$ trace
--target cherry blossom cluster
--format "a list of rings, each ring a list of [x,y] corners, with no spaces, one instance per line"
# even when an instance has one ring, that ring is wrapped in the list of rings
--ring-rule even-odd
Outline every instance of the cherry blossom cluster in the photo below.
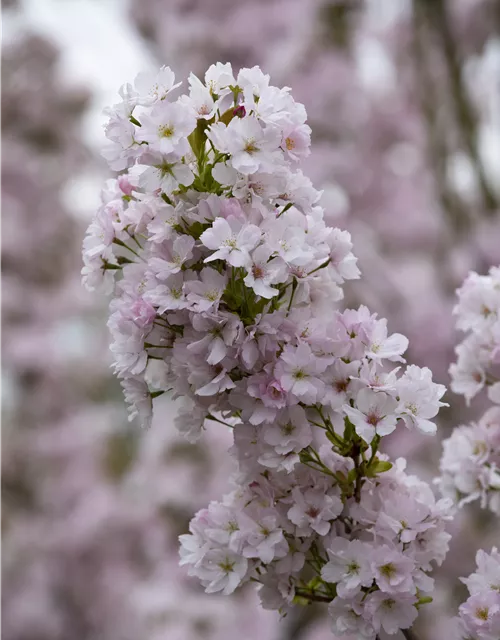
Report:
[[[85,238],[83,278],[88,287],[114,291],[109,321],[115,368],[133,417],[138,414],[144,426],[151,424],[154,398],[166,392],[185,401],[175,423],[188,440],[197,441],[205,428],[219,422],[234,430],[233,454],[239,464],[235,491],[196,516],[182,541],[181,559],[210,592],[230,593],[247,580],[259,583],[263,606],[286,612],[291,604],[316,600],[330,603],[334,633],[374,638],[381,628],[391,634],[412,625],[420,605],[429,601],[431,562],[441,563],[449,541],[443,525],[449,514],[449,500],[435,501],[429,488],[378,452],[381,439],[401,425],[432,435],[445,387],[433,382],[430,369],[403,365],[408,340],[400,334],[388,335],[387,322],[365,308],[341,311],[334,306],[343,296],[341,284],[359,276],[349,233],[326,226],[319,194],[298,167],[309,152],[310,134],[304,106],[294,101],[288,88],[274,88],[258,67],[243,69],[235,76],[229,63],[210,66],[203,82],[191,74],[188,94],[175,98],[178,88],[172,71],[164,66],[156,76],[142,75],[121,90],[122,102],[110,110],[106,133],[110,143],[105,153],[112,169],[124,172],[103,190],[102,204]]]
[[[440,463],[441,474],[438,481],[443,494],[451,498],[460,506],[479,498],[482,508],[488,508],[500,515],[500,405],[500,383],[497,377],[500,366],[500,268],[494,266],[487,277],[471,272],[458,292],[458,303],[453,312],[458,316],[457,327],[469,333],[456,350],[458,362],[451,365],[452,389],[457,393],[463,394],[468,403],[484,386],[488,386],[488,397],[496,404],[486,412],[480,420],[454,429],[451,436],[443,442],[443,453]]]
[[[492,267],[486,276],[471,272],[458,292],[458,302],[453,311],[457,317],[456,328],[467,333],[465,339],[456,347],[457,361],[450,366],[450,374],[452,378],[451,388],[455,393],[463,395],[468,403],[486,386],[488,390],[488,397],[492,402],[500,404],[500,267]]]
[[[404,459],[399,459],[394,467],[382,456],[374,473],[352,492],[348,476],[354,476],[355,464],[352,459],[333,452],[329,446],[323,444],[317,456],[308,457],[310,465],[299,465],[294,473],[272,471],[256,474],[255,479],[199,512],[191,522],[190,533],[181,537],[181,564],[189,564],[191,573],[199,578],[208,592],[222,591],[229,594],[242,583],[250,580],[260,583],[260,595],[263,606],[285,614],[293,604],[314,600],[328,603],[332,630],[336,636],[350,635],[373,640],[381,629],[390,634],[411,626],[416,619],[418,607],[431,600],[433,581],[427,574],[433,562],[440,564],[447,552],[449,536],[443,529],[449,506],[444,499],[436,503],[428,485],[405,473]],[[250,431],[257,432],[256,428],[243,429],[235,435],[236,447],[247,451],[255,448]]]
[[[479,499],[482,508],[488,508],[500,516],[500,407],[494,406],[488,410],[478,422],[460,426],[454,429],[451,436],[443,442],[443,453],[440,463],[440,470],[441,474],[439,482],[442,493],[457,502],[459,506],[475,500]]]
[[[494,547],[489,554],[482,550],[477,551],[476,557],[477,571],[473,573],[467,578],[462,578],[470,593],[470,597],[460,606],[457,621],[457,638],[467,640],[472,638],[476,640],[498,640],[500,636],[500,552]]]

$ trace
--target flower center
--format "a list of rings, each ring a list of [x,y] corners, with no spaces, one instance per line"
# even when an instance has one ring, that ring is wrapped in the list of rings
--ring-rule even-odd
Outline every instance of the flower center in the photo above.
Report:
[[[295,142],[292,138],[288,137],[287,137],[285,141],[287,150],[293,150],[295,147]]]
[[[253,190],[255,194],[259,196],[263,195],[265,191],[264,186],[261,182],[253,182],[249,183],[249,189]]]
[[[264,277],[265,273],[264,268],[260,265],[254,264],[252,267],[252,274],[255,279],[260,279]]]
[[[295,426],[290,422],[286,424],[281,426],[281,430],[284,435],[290,435],[294,432],[295,428]]]
[[[414,415],[416,415],[418,411],[417,407],[415,403],[406,403],[405,407]]]
[[[231,249],[236,249],[237,247],[237,242],[235,237],[233,236],[230,238],[229,238],[223,242],[224,245],[233,248]]]
[[[260,150],[259,149],[256,145],[254,139],[250,139],[246,141],[246,143],[244,149],[245,152],[251,155],[256,152]]]
[[[227,574],[228,573],[232,572],[235,564],[234,560],[232,563],[227,557],[224,561],[218,563],[219,568]]]
[[[173,175],[173,171],[172,170],[175,165],[175,163],[169,163],[165,162],[160,165],[155,165],[155,168],[158,169],[161,178],[164,178],[167,174]]]
[[[239,530],[239,526],[238,526],[237,522],[233,521],[229,521],[226,526],[226,531],[227,529],[228,533],[233,533]]]
[[[297,380],[300,380],[304,379],[308,377],[308,375],[304,370],[300,369],[296,369],[293,373],[293,377]]]
[[[334,386],[335,390],[339,393],[345,393],[347,390],[349,384],[349,380],[345,379],[343,380],[337,380],[334,382]]]
[[[475,613],[477,618],[481,620],[486,621],[488,620],[489,613],[489,609],[485,607],[481,608],[477,608]]]
[[[219,296],[219,292],[216,290],[210,290],[206,292],[204,297],[208,300],[212,302],[214,302],[218,300]]]
[[[174,127],[171,125],[162,125],[158,127],[158,132],[160,137],[164,138],[168,138],[172,137],[175,131]]]
[[[296,276],[298,278],[303,278],[305,275],[305,270],[303,267],[297,266],[291,266],[290,271],[291,274]]]
[[[473,450],[473,454],[476,455],[481,455],[487,452],[488,448],[487,444],[483,441],[476,441]]]
[[[377,414],[373,413],[371,413],[367,415],[367,423],[373,426],[375,426],[379,423],[380,419],[380,418]]]
[[[396,573],[396,569],[392,563],[388,563],[380,567],[380,571],[382,575],[389,579],[393,577]]]

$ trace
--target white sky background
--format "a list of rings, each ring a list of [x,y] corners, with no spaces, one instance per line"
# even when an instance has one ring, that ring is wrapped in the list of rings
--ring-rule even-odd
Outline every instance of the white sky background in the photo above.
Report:
[[[34,31],[56,43],[61,50],[60,69],[61,83],[86,87],[93,93],[90,109],[84,117],[83,126],[84,139],[94,153],[98,154],[105,140],[102,127],[105,119],[102,113],[103,108],[119,101],[118,90],[121,85],[132,80],[139,71],[150,68],[155,64],[144,43],[128,20],[128,0],[22,0],[20,10],[16,12],[4,12],[3,36],[6,44],[24,30]],[[68,185],[68,191],[63,196],[71,211],[88,217],[98,204],[100,184],[104,177],[94,174],[81,175]],[[78,210],[74,210],[77,202]]]
[[[4,29],[6,38],[13,37],[20,28],[33,29],[57,43],[62,51],[60,74],[63,82],[87,85],[95,96],[85,124],[85,136],[94,147],[100,147],[103,142],[102,124],[104,120],[102,109],[106,106],[118,101],[117,90],[123,83],[131,81],[140,70],[146,69],[154,64],[142,40],[128,20],[128,2],[124,0],[22,0],[21,11],[15,21],[6,22]]]

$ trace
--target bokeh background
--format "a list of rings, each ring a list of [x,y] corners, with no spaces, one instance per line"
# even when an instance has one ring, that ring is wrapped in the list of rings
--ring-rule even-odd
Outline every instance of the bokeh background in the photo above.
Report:
[[[98,151],[104,140],[102,107],[115,102],[118,88],[142,70],[168,63],[181,77],[191,71],[200,74],[214,61],[231,61],[234,67],[260,65],[276,84],[292,86],[294,97],[305,104],[313,132],[313,151],[305,169],[323,195],[330,222],[351,231],[363,278],[346,288],[346,306],[365,304],[389,319],[389,327],[410,337],[409,361],[432,368],[439,383],[449,384],[447,371],[457,339],[451,314],[455,289],[471,268],[483,272],[500,261],[500,2],[494,0],[13,0],[3,3],[2,126],[3,269],[2,460],[3,607],[2,636],[5,640],[314,640],[331,638],[323,609],[311,605],[280,622],[275,613],[261,610],[252,588],[228,597],[206,594],[177,567],[177,540],[195,511],[228,489],[231,466],[227,452],[231,436],[222,430],[208,433],[199,446],[188,445],[176,436],[172,422],[175,407],[166,400],[150,431],[142,432],[127,420],[118,385],[110,373],[105,302],[80,287],[80,243],[108,173]],[[498,542],[498,522],[470,505],[450,527],[454,537],[447,562],[436,574],[435,602],[423,610],[417,626],[420,640],[449,637],[449,619],[465,594],[457,578],[473,570],[475,549]],[[433,481],[440,453],[439,441],[401,431],[389,439],[390,454],[408,456],[410,469]],[[453,427],[481,413],[481,400],[467,410],[462,399],[447,393],[451,408],[440,413],[439,434],[446,438]]]

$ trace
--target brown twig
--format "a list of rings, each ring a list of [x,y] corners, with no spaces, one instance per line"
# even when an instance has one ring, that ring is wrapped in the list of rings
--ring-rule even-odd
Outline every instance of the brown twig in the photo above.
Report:
[[[441,41],[443,54],[448,71],[452,96],[452,102],[455,113],[455,117],[463,144],[471,160],[475,171],[485,210],[487,214],[491,215],[498,209],[498,201],[487,180],[478,150],[477,139],[477,117],[463,81],[459,52],[455,38],[450,27],[451,22],[445,0],[434,0],[430,3],[424,0],[423,4],[426,8],[429,23]]]
[[[443,128],[437,117],[440,100],[437,94],[437,84],[430,71],[432,67],[431,52],[428,41],[430,38],[426,0],[417,0],[414,5],[413,20],[413,48],[416,73],[421,86],[419,93],[422,111],[427,128],[428,157],[432,167],[436,182],[436,187],[443,212],[447,217],[454,236],[462,237],[468,233],[471,223],[467,209],[459,197],[449,189],[447,178],[447,164],[448,150]],[[446,253],[441,251],[441,257]]]
[[[314,594],[300,590],[301,589],[296,589],[295,594],[299,597],[310,600],[312,602],[318,602],[329,603],[332,601],[332,597],[320,595],[321,594]]]

